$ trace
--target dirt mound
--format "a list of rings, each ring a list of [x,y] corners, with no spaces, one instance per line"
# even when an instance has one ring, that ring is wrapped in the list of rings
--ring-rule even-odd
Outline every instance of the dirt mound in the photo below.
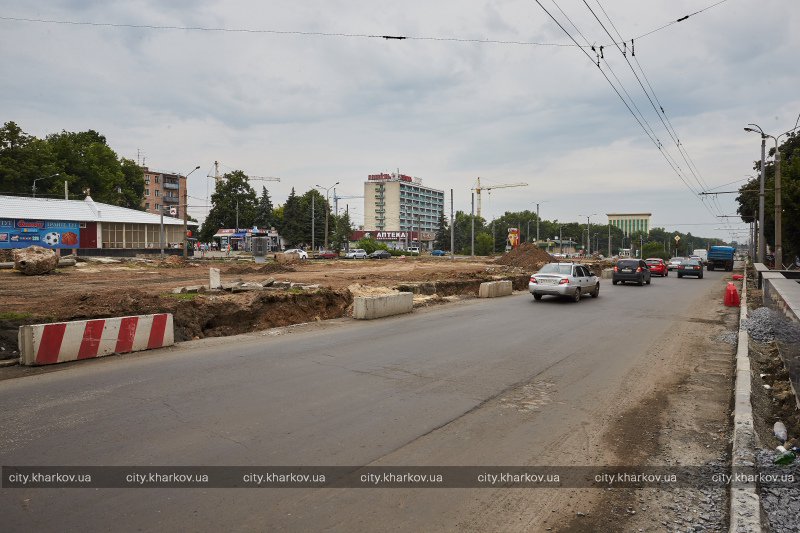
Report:
[[[260,266],[235,264],[226,269],[224,273],[231,274],[240,274],[279,273],[287,273],[296,271],[295,268],[286,264],[271,263],[267,263]]]
[[[496,263],[504,265],[520,267],[529,270],[537,270],[545,263],[553,262],[554,258],[548,253],[531,243],[523,243],[517,248],[505,254],[496,260]]]
[[[360,284],[352,284],[347,288],[354,297],[382,296],[389,294],[396,294],[399,290],[386,287],[377,287],[367,286]]]

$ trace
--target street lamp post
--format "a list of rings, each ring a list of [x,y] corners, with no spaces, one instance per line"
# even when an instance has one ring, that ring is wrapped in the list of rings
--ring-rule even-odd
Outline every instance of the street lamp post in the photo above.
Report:
[[[537,216],[536,223],[536,243],[538,247],[538,244],[540,235],[539,234],[539,220],[540,222],[539,209],[540,203],[545,203],[548,201],[544,201],[542,202],[536,202],[536,208],[537,206],[536,215]]]
[[[759,253],[761,256],[762,250],[763,235],[764,191],[764,179],[765,165],[764,161],[765,143],[766,137],[772,138],[775,144],[775,173],[774,177],[775,183],[775,200],[774,204],[775,210],[774,216],[775,232],[774,266],[779,270],[783,268],[782,257],[782,203],[780,158],[779,139],[797,129],[800,121],[800,115],[799,115],[794,128],[783,133],[777,136],[766,134],[761,127],[755,124],[748,124],[748,126],[754,126],[758,130],[751,128],[745,128],[745,131],[756,132],[761,134],[762,138],[762,155],[761,174],[759,194],[759,235],[760,239],[759,246]]]
[[[58,173],[56,173],[49,176],[42,177],[33,179],[32,190],[32,197],[35,198],[36,192],[36,182],[43,179],[46,179],[61,175]]]
[[[760,126],[753,124],[748,124],[755,127],[758,130],[748,127],[744,128],[745,131],[759,133],[761,136],[761,161],[759,187],[759,200],[758,245],[757,262],[763,263],[765,258],[766,245],[764,233],[764,207],[765,195],[764,191],[765,175],[765,150],[766,136]]]
[[[328,203],[329,191],[341,182],[337,182],[330,187],[326,188],[320,185],[316,185],[317,188],[321,189],[326,191],[326,206],[325,229],[324,247],[326,251],[328,248],[328,234],[329,230],[328,229],[329,211],[330,211]]]
[[[188,257],[188,241],[187,236],[188,214],[188,178],[192,173],[200,168],[199,164],[184,177],[184,191],[183,206],[184,210],[183,215],[183,254],[184,258]]]
[[[587,215],[586,214],[587,220],[587,258],[591,253],[590,222],[590,218],[591,216],[595,216],[598,214],[594,213],[593,214]],[[581,216],[585,216],[583,215],[578,215]]]

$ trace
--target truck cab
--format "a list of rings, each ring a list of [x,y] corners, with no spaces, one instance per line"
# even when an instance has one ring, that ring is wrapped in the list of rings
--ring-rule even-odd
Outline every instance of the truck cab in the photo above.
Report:
[[[712,246],[708,253],[707,266],[707,271],[712,271],[716,269],[723,269],[727,271],[732,271],[735,251],[734,247],[726,246]]]

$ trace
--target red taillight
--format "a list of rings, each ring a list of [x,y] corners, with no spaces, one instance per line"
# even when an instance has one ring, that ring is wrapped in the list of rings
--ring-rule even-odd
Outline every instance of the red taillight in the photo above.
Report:
[[[561,279],[559,282],[559,284],[569,284],[569,279]]]
[[[618,272],[619,271],[617,266],[614,266],[614,272]]]
[[[637,272],[642,272],[642,268],[641,267],[637,267],[636,273]]]
[[[530,279],[530,283],[537,283],[536,279],[532,276]]]

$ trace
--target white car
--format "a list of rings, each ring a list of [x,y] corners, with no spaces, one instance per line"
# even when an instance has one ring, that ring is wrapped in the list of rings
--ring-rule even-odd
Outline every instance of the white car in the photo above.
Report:
[[[304,260],[309,258],[308,253],[305,251],[301,249],[289,249],[285,251],[282,253],[287,254],[296,254],[298,255],[300,259]]]
[[[364,249],[350,249],[345,255],[345,259],[366,259],[368,255]]]
[[[576,302],[580,302],[582,295],[589,294],[594,298],[599,297],[600,284],[599,280],[586,266],[570,263],[547,263],[537,273],[531,276],[529,284],[529,291],[537,302],[545,295],[567,297]]]
[[[412,255],[417,254],[415,255],[420,255],[420,248],[415,246],[410,246],[407,251],[411,253]]]

